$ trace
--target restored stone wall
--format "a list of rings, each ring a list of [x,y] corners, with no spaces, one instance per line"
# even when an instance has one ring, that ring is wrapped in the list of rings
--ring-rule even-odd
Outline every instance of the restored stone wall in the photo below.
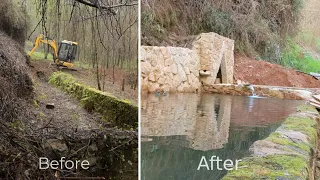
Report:
[[[172,47],[161,47],[143,46],[140,49],[141,59],[142,91],[151,92],[159,91],[182,92],[196,92],[200,88],[199,73],[199,59],[196,53],[191,50],[186,48]]]
[[[221,73],[222,77],[220,77],[220,82],[227,84],[233,84],[233,77],[234,55],[234,40],[232,40],[214,33],[203,33],[198,36],[196,41],[193,44],[193,49],[198,55],[200,59],[200,73],[202,75],[200,80],[206,84],[215,84],[219,69],[221,69]]]
[[[221,83],[233,84],[234,46],[234,41],[214,33],[202,33],[197,37],[192,49],[177,47],[166,47],[144,46],[140,47],[141,69],[141,84],[143,92],[167,91],[174,92],[198,92],[202,86],[201,84],[210,84]],[[221,69],[222,79],[217,80],[219,69]]]

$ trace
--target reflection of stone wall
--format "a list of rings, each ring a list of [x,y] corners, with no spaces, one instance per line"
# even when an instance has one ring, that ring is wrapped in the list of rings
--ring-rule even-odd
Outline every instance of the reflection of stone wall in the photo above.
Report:
[[[141,68],[141,84],[143,92],[167,91],[176,92],[198,92],[201,88],[201,82],[211,85],[211,84],[215,84],[219,70],[221,68],[222,83],[233,83],[234,47],[234,41],[214,33],[203,33],[198,36],[197,40],[193,43],[194,45],[193,49],[177,47],[167,47],[143,46],[140,48]]]
[[[208,98],[212,95],[203,95],[201,98],[200,104],[202,104],[201,111],[203,112],[199,112],[199,107],[198,110],[198,116],[196,120],[196,124],[194,132],[190,140],[193,143],[189,145],[192,149],[206,151],[214,149],[218,149],[222,148],[224,144],[228,143],[230,121],[231,115],[231,97],[226,96],[222,96],[221,99],[215,98]],[[220,112],[215,112],[216,105],[218,110]]]
[[[200,96],[196,94],[191,94],[187,96],[184,94],[178,95],[169,95],[164,97],[158,98],[153,95],[150,95],[142,97],[142,117],[141,128],[142,136],[186,136],[186,139],[182,139],[181,145],[186,144],[185,141],[189,142],[189,147],[193,149],[205,151],[222,148],[223,144],[228,143],[231,108],[231,99],[227,96],[216,97],[209,94],[204,94]]]

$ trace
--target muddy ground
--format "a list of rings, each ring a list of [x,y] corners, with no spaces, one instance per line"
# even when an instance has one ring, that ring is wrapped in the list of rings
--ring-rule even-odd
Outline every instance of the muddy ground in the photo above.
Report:
[[[281,86],[291,87],[306,88],[320,88],[320,81],[309,75],[305,74],[301,72],[297,72],[295,69],[289,68],[285,68],[277,64],[273,64],[268,62],[255,60],[251,58],[242,55],[236,54],[235,57],[235,64],[234,71],[235,69],[234,75],[235,83],[238,80],[252,84],[258,85]]]

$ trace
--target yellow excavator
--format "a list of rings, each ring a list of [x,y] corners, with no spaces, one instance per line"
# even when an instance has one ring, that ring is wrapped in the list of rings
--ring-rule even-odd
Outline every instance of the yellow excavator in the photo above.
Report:
[[[76,57],[78,47],[78,43],[76,42],[69,41],[65,40],[59,42],[58,47],[57,45],[55,41],[55,40],[49,38],[44,36],[45,35],[40,34],[36,39],[35,44],[33,48],[29,53],[30,58],[41,42],[42,43],[50,45],[53,51],[53,58],[54,62],[57,66],[61,66],[70,68],[74,67],[74,64],[73,63]]]

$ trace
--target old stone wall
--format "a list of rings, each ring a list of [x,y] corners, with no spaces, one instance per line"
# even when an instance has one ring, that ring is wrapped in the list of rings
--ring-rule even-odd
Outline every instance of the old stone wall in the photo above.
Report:
[[[306,180],[315,179],[319,179],[319,177],[315,177],[316,159],[316,152],[318,135],[317,130],[318,127],[317,122],[319,119],[319,114],[315,108],[309,105],[302,105],[297,108],[297,112],[289,116],[277,130],[269,135],[266,139],[257,141],[250,147],[251,156],[243,159],[240,163],[238,169],[230,171],[222,180],[250,179],[302,179]]]
[[[140,48],[141,68],[141,73],[142,75],[141,80],[142,92],[191,92],[197,92],[202,88],[202,84],[209,84],[222,83],[233,84],[234,46],[234,41],[214,33],[201,33],[193,43],[193,47],[192,49],[177,47],[167,47],[143,46]]]

